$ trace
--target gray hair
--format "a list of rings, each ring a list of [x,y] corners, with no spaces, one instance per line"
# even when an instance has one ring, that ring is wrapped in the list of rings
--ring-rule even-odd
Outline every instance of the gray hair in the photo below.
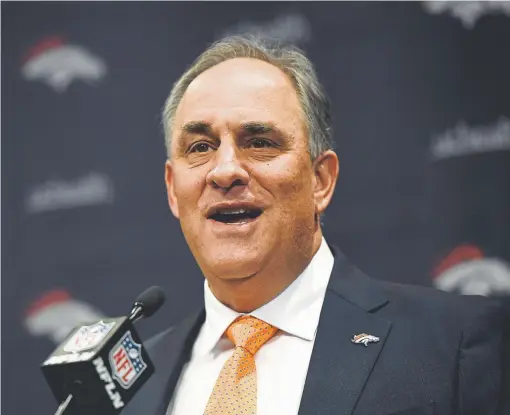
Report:
[[[333,146],[332,130],[329,106],[329,102],[324,90],[318,79],[312,63],[299,48],[251,36],[230,36],[216,42],[202,53],[174,85],[163,109],[163,122],[167,152],[169,159],[171,154],[171,141],[172,127],[178,106],[188,87],[195,78],[215,65],[234,58],[252,58],[262,60],[275,66],[284,72],[293,83],[304,113],[308,130],[309,152],[312,160]]]

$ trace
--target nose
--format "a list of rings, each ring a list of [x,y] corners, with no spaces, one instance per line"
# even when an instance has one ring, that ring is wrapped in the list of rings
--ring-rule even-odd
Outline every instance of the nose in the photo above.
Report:
[[[224,141],[218,148],[215,153],[215,164],[208,174],[206,179],[208,184],[215,188],[220,188],[227,190],[235,186],[242,186],[247,184],[249,180],[249,174],[242,166],[238,157],[235,146],[229,143]]]

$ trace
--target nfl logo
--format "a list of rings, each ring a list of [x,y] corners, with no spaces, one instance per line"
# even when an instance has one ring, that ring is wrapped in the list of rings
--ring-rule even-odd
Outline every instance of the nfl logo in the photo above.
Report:
[[[101,343],[115,325],[115,322],[105,323],[102,321],[98,322],[88,326],[81,326],[72,336],[68,341],[63,348],[64,352],[75,353],[94,348]]]
[[[120,340],[110,353],[109,358],[113,376],[123,388],[127,389],[131,387],[138,378],[147,367],[147,364],[143,361],[141,353],[142,346],[134,341],[129,330]]]

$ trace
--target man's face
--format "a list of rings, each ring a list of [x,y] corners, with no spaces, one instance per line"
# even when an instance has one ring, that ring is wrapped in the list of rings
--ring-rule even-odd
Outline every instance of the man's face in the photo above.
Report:
[[[171,210],[180,221],[183,233],[189,246],[205,276],[231,280],[251,277],[267,269],[292,264],[296,255],[310,252],[318,227],[314,217],[317,209],[314,193],[316,178],[308,150],[307,128],[297,95],[290,80],[276,67],[258,60],[244,58],[228,60],[204,72],[191,83],[178,107],[172,129],[172,159],[166,166],[166,179]]]

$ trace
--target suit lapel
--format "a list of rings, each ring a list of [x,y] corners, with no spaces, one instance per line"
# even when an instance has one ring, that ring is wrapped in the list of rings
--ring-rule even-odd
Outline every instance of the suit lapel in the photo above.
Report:
[[[388,336],[391,328],[391,322],[377,316],[377,311],[386,305],[387,301],[374,280],[370,279],[350,264],[336,248],[331,247],[335,257],[335,261],[325,298],[300,406],[299,415],[348,414],[352,413]],[[128,406],[126,414],[165,415],[184,365],[189,359],[192,348],[205,317],[205,311],[203,310],[189,317],[176,327],[161,334],[152,340],[151,344],[146,344],[151,358],[156,368],[156,372],[143,387]],[[366,347],[362,344],[353,344],[351,340],[354,334],[366,333],[379,337],[379,343],[371,343]]]
[[[336,248],[332,248],[335,258],[335,263],[326,294],[301,402],[299,415],[326,414],[348,414],[352,413],[388,336],[391,328],[391,322],[377,316],[376,312],[387,304],[387,301],[375,282],[350,265]],[[379,338],[379,342],[365,345],[351,343],[352,336],[361,333],[370,334]]]

